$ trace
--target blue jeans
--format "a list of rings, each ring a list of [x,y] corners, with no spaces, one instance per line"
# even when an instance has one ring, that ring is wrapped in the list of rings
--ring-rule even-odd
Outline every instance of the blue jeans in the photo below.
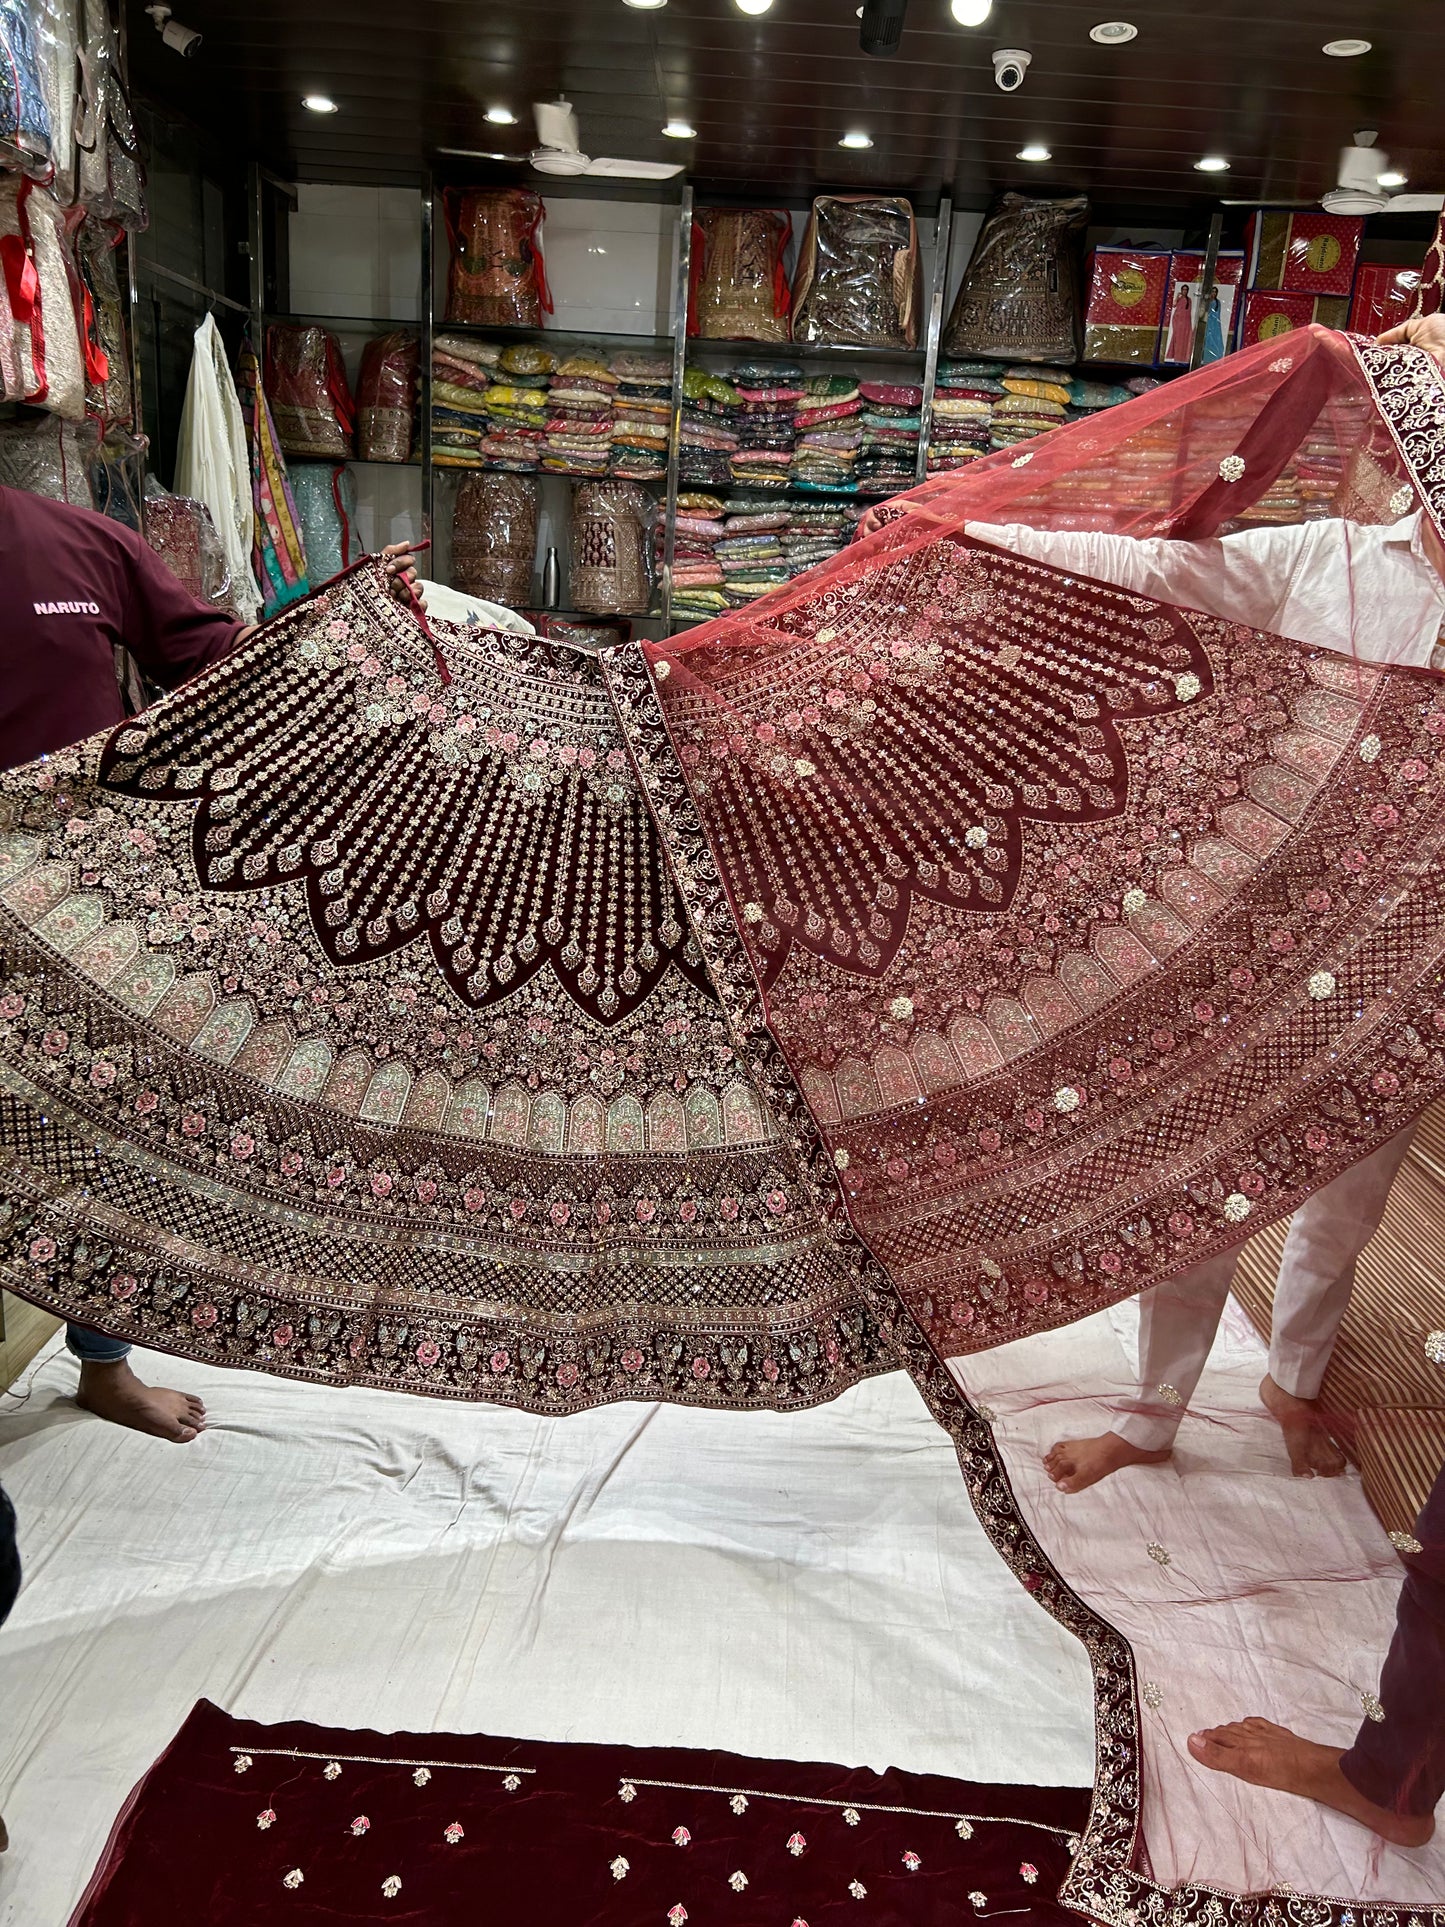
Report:
[[[71,1353],[83,1363],[91,1362],[102,1364],[116,1363],[124,1359],[132,1349],[129,1342],[108,1336],[96,1330],[68,1322],[66,1332],[66,1344]]]

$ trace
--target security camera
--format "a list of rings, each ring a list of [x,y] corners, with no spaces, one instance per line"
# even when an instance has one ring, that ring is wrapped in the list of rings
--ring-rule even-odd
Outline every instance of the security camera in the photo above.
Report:
[[[996,86],[1002,91],[1009,93],[1016,91],[1022,86],[1026,72],[1032,61],[1032,55],[1028,51],[1012,48],[995,50],[992,55]]]
[[[146,13],[152,20],[166,45],[183,57],[194,57],[200,48],[203,36],[200,31],[193,29],[174,19],[171,8],[165,5],[153,5],[146,8]]]

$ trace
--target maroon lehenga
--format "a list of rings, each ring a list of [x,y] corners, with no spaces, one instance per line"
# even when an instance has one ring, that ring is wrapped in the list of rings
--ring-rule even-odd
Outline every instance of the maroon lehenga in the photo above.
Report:
[[[1428,358],[1313,330],[1232,357],[1131,405],[920,487],[877,535],[742,614],[598,660],[510,636],[419,624],[363,566],[264,628],[234,656],[117,731],[0,778],[5,1285],[67,1317],[209,1362],[564,1412],[618,1397],[796,1408],[885,1369],[907,1368],[956,1441],[971,1494],[1005,1558],[1093,1654],[1102,1749],[1092,1815],[1063,1897],[1110,1920],[1210,1918],[1207,1888],[1165,1896],[1132,1867],[1140,1812],[1138,1712],[1128,1644],[1063,1585],[1016,1510],[988,1425],[968,1407],[944,1358],[1069,1323],[1238,1242],[1399,1130],[1445,1088],[1445,690],[1430,671],[1381,667],[1010,555],[966,533],[970,521],[1190,539],[1312,518],[1442,529],[1445,378]],[[1360,623],[1393,620],[1361,581]]]

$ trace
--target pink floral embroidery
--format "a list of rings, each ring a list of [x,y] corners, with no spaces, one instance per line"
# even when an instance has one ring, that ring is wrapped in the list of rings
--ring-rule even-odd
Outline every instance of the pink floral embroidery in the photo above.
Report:
[[[1388,1096],[1397,1093],[1400,1087],[1399,1077],[1393,1072],[1388,1070],[1381,1070],[1375,1074],[1372,1080],[1372,1088],[1379,1094]]]
[[[237,1133],[231,1140],[230,1149],[233,1157],[242,1161],[248,1160],[253,1154],[255,1147],[254,1140],[250,1135],[243,1133]]]
[[[735,1220],[739,1213],[739,1201],[735,1198],[728,1195],[719,1200],[719,1213],[722,1218],[729,1221]]]
[[[133,1274],[119,1273],[112,1277],[110,1289],[113,1298],[123,1301],[133,1296],[138,1288],[138,1280]]]
[[[909,1872],[917,1871],[921,1866],[921,1858],[916,1852],[909,1850],[902,1853],[902,1863]]]
[[[206,1128],[206,1120],[203,1114],[194,1112],[188,1112],[183,1114],[181,1122],[182,1133],[188,1137],[195,1138],[203,1135]]]
[[[416,1348],[416,1357],[419,1364],[424,1368],[429,1369],[433,1367],[439,1362],[441,1355],[440,1347],[434,1340],[424,1340]]]
[[[1308,1149],[1317,1153],[1327,1150],[1330,1146],[1331,1141],[1328,1132],[1318,1128],[1311,1128],[1305,1132],[1305,1142]]]
[[[393,1187],[393,1176],[386,1172],[377,1172],[371,1177],[370,1186],[373,1195],[380,1199],[389,1195]]]
[[[692,1370],[694,1377],[700,1381],[705,1379],[710,1375],[711,1367],[709,1361],[704,1357],[699,1356],[694,1358],[692,1362]]]
[[[671,1927],[682,1927],[689,1917],[687,1909],[679,1902],[669,1909],[667,1919]]]
[[[282,1176],[291,1177],[298,1175],[303,1167],[303,1157],[295,1151],[282,1152],[279,1163]]]
[[[57,1056],[65,1053],[69,1045],[68,1033],[63,1029],[50,1029],[42,1037],[42,1048],[46,1054]]]
[[[580,1376],[579,1368],[575,1363],[567,1362],[558,1368],[556,1374],[556,1381],[560,1388],[566,1390],[570,1389],[576,1385]]]
[[[269,1807],[258,1814],[256,1820],[257,1827],[262,1830],[268,1830],[275,1822],[277,1817],[275,1811]]]
[[[206,1330],[215,1326],[219,1318],[218,1307],[208,1303],[196,1307],[192,1313],[192,1323],[197,1329]]]
[[[636,1348],[629,1348],[621,1354],[620,1363],[623,1369],[629,1373],[635,1373],[641,1370],[645,1362],[644,1354]]]
[[[458,1844],[464,1837],[464,1829],[460,1823],[454,1821],[447,1826],[444,1831],[444,1838],[448,1844]]]
[[[1033,1884],[1038,1880],[1038,1868],[1031,1863],[1026,1862],[1021,1864],[1019,1871],[1026,1883]]]
[[[358,1815],[351,1821],[349,1829],[353,1836],[360,1837],[370,1830],[371,1823],[367,1815]]]
[[[805,1852],[807,1844],[805,1838],[801,1832],[794,1832],[789,1838],[786,1843],[788,1851],[795,1857],[799,1857]]]
[[[9,993],[0,998],[0,1017],[7,1019],[14,1019],[22,1014],[26,1006],[26,1001],[24,997],[16,993]]]
[[[673,1830],[671,1837],[674,1844],[680,1847],[685,1847],[689,1845],[692,1837],[689,1829],[685,1826],[679,1826]]]
[[[437,1194],[437,1185],[434,1180],[427,1178],[421,1178],[416,1181],[414,1189],[418,1202],[425,1204],[432,1202]]]
[[[470,1187],[463,1193],[463,1203],[466,1210],[474,1213],[483,1209],[486,1203],[486,1192],[478,1187]]]
[[[502,1348],[492,1353],[489,1361],[491,1370],[495,1374],[505,1373],[510,1363],[509,1353]]]
[[[272,1335],[274,1343],[279,1347],[284,1349],[292,1343],[294,1336],[293,1327],[287,1323],[282,1323],[275,1327]]]
[[[565,1227],[570,1218],[570,1206],[564,1201],[554,1201],[550,1208],[550,1215],[552,1223],[559,1228]]]
[[[34,1263],[45,1263],[54,1258],[57,1248],[54,1240],[46,1236],[38,1236],[31,1241],[28,1250],[29,1259]]]
[[[94,1088],[107,1088],[115,1083],[117,1075],[116,1067],[110,1061],[98,1060],[92,1064],[89,1074],[89,1081]]]
[[[149,1115],[155,1111],[159,1102],[158,1093],[146,1090],[137,1094],[134,1108],[139,1115]]]

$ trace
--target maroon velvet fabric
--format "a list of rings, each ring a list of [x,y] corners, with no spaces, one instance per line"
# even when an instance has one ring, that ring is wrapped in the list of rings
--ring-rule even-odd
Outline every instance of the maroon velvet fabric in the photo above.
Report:
[[[161,1921],[332,1927],[337,1922],[423,1922],[438,1927],[754,1927],[950,1927],[1003,1914],[1052,1926],[1070,1918],[1055,1900],[1088,1811],[1088,1790],[979,1785],[933,1776],[752,1759],[719,1752],[556,1744],[472,1736],[334,1731],[299,1722],[272,1726],[233,1719],[203,1700],[128,1801],[70,1927],[154,1927]]]

